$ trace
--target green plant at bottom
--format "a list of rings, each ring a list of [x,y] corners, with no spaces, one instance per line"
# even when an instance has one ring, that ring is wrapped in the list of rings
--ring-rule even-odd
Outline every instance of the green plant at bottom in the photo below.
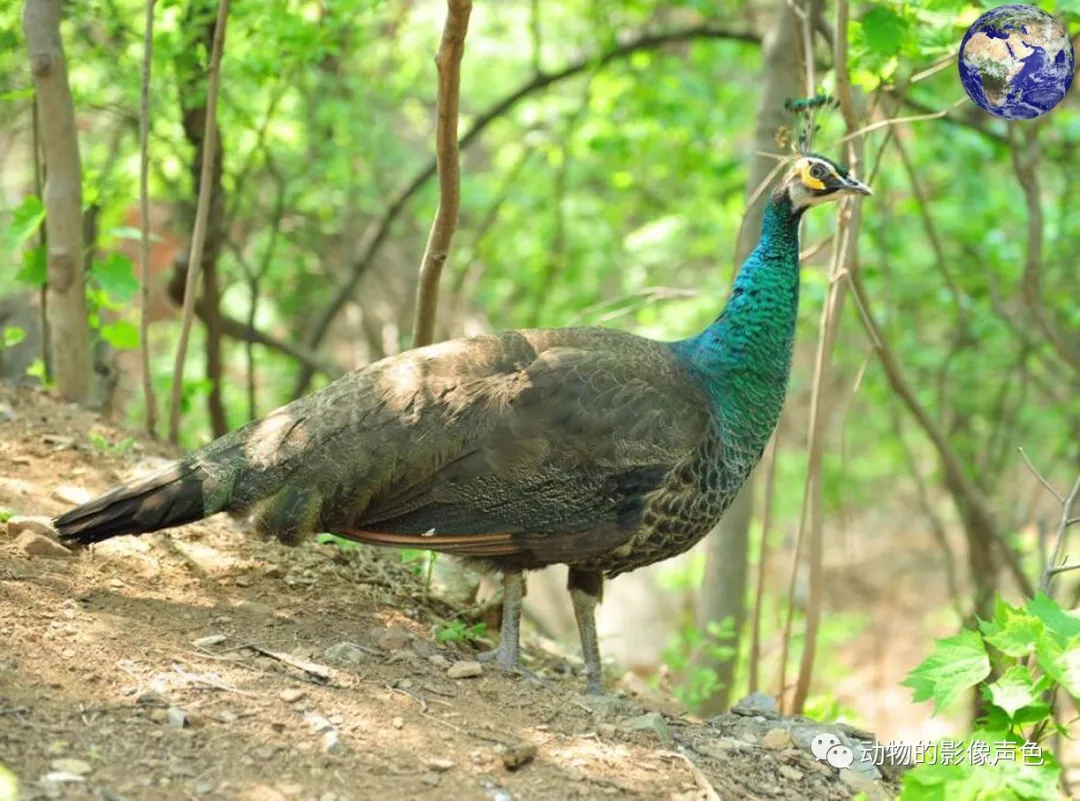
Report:
[[[975,722],[978,728],[962,741],[942,741],[915,760],[918,764],[904,776],[900,801],[1036,800],[1061,798],[1058,788],[1061,768],[1047,748],[1047,739],[1054,733],[1071,739],[1069,725],[1055,722],[1051,704],[1059,691],[1080,699],[1080,613],[1065,610],[1042,592],[1023,606],[1014,606],[998,597],[993,620],[979,622],[978,630],[965,630],[956,636],[937,641],[933,652],[907,676],[903,684],[914,689],[914,702],[933,700],[935,715],[976,685],[986,702],[987,714]],[[992,678],[992,664],[998,668]]]

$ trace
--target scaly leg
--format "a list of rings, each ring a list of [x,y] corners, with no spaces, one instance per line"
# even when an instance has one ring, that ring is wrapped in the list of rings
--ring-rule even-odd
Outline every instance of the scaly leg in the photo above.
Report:
[[[520,619],[522,607],[522,600],[525,593],[525,581],[523,573],[519,571],[506,571],[503,578],[504,594],[503,601],[502,620],[499,646],[495,649],[481,654],[477,657],[480,662],[496,661],[503,668],[509,670],[519,670]]]
[[[604,695],[602,670],[595,619],[595,607],[602,599],[603,578],[600,573],[592,571],[582,571],[571,568],[569,573],[568,586],[579,631],[586,674],[586,692],[590,695]]]

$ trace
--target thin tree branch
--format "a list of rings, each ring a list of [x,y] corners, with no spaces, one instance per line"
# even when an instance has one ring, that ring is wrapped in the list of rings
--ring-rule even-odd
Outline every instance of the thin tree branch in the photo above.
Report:
[[[779,432],[782,425],[778,425],[764,456],[762,468],[765,482],[759,548],[759,558],[756,573],[748,662],[748,691],[754,694],[759,688],[759,682],[761,651],[761,621],[769,547],[768,540],[772,525],[776,477],[776,469],[779,446]]]
[[[1063,336],[1043,305],[1041,294],[1041,281],[1043,238],[1043,216],[1037,171],[1038,155],[1037,128],[1028,131],[1024,153],[1014,142],[1011,151],[1015,174],[1024,194],[1027,210],[1027,244],[1025,266],[1022,282],[1023,297],[1030,313],[1042,335],[1061,359],[1075,370],[1080,371],[1080,353]],[[1011,138],[1015,129],[1009,128]]]
[[[706,24],[660,34],[643,34],[600,54],[577,61],[558,71],[535,75],[476,117],[457,143],[460,150],[466,149],[494,122],[504,117],[523,100],[556,84],[591,70],[628,58],[638,52],[660,49],[665,46],[703,39],[737,41],[758,45],[761,39],[753,33],[734,31]],[[328,303],[315,319],[305,339],[307,347],[313,351],[319,347],[329,330],[331,323],[352,296],[361,278],[370,267],[388,237],[391,228],[414,195],[422,189],[437,172],[437,160],[432,160],[417,173],[388,204],[382,216],[374,223],[358,257],[350,265],[348,276],[337,288]],[[293,394],[295,398],[305,393],[314,374],[305,368],[300,373]]]
[[[150,245],[149,218],[149,196],[148,181],[149,177],[150,85],[152,61],[153,26],[155,0],[146,0],[144,44],[140,96],[140,167],[139,182],[140,204],[140,296],[141,300],[140,319],[140,348],[146,431],[152,438],[157,436],[157,403],[152,381],[149,338],[150,282],[149,249]]]
[[[434,342],[439,282],[452,242],[457,225],[460,202],[460,171],[457,127],[460,86],[460,68],[472,5],[471,0],[447,0],[447,16],[436,61],[438,76],[436,123],[436,161],[439,180],[439,202],[421,264],[413,330],[413,348]]]
[[[200,269],[205,241],[211,196],[213,192],[212,172],[216,147],[216,109],[221,63],[229,4],[229,0],[220,0],[210,58],[206,103],[206,113],[199,194],[185,284],[181,331],[174,370],[170,413],[169,442],[178,444],[184,369],[188,342],[195,309]]]
[[[1061,564],[1062,552],[1067,530],[1074,521],[1070,516],[1073,506],[1080,496],[1080,477],[1078,477],[1068,495],[1063,497],[1041,474],[1034,466],[1024,452],[1022,448],[1018,448],[1023,460],[1037,480],[1058,500],[1061,507],[1061,512],[1053,548],[1049,558],[1044,565],[1039,587],[1040,591],[1049,596],[1051,579],[1058,573],[1075,568],[1076,565],[1066,566]]]

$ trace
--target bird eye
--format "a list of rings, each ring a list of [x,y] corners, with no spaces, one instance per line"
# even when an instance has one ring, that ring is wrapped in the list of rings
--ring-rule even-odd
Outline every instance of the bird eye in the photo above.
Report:
[[[816,162],[809,171],[810,177],[822,181],[828,176],[828,172],[824,165]]]

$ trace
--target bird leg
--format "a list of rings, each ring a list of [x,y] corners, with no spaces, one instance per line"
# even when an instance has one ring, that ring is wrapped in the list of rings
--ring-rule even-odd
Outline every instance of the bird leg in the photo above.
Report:
[[[595,619],[595,608],[602,599],[603,577],[599,572],[579,570],[571,568],[569,572],[568,586],[579,631],[586,674],[586,692],[590,695],[604,695],[602,670]]]
[[[522,608],[522,600],[525,593],[525,581],[523,573],[519,571],[505,571],[503,579],[503,596],[502,619],[499,644],[496,649],[482,653],[477,657],[478,661],[485,662],[495,661],[503,668],[509,670],[519,670],[520,642],[520,619]]]

